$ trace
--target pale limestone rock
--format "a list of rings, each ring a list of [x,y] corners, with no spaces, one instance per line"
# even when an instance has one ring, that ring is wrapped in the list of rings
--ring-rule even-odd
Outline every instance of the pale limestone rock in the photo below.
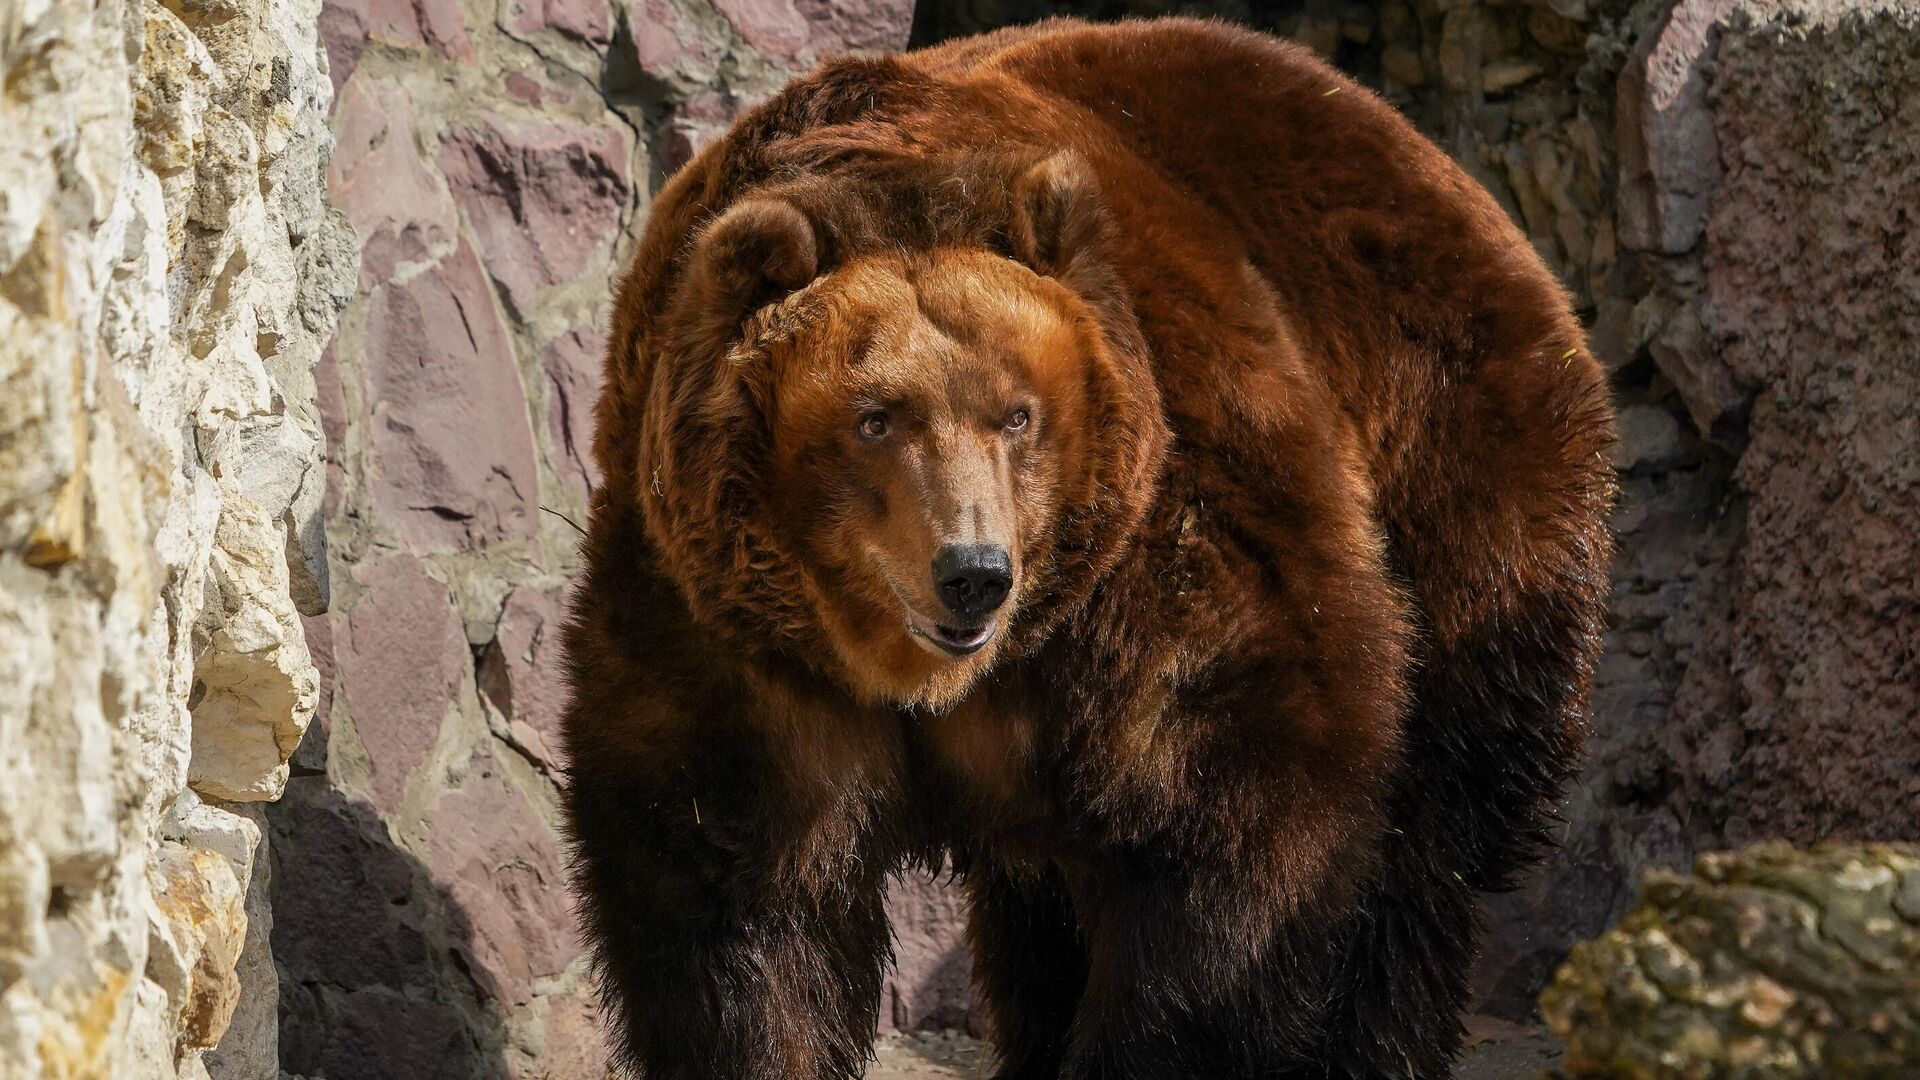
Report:
[[[279,1074],[278,1007],[278,977],[271,950],[270,866],[266,850],[266,826],[261,808],[256,804],[238,809],[244,817],[216,810],[220,824],[241,821],[251,826],[245,835],[252,835],[251,866],[245,901],[245,937],[235,971],[240,987],[239,1002],[219,1043],[204,1059],[209,1073],[224,1080],[276,1080]],[[222,846],[221,853],[233,856]]]
[[[193,750],[188,783],[200,794],[233,802],[277,798],[284,786],[288,761],[314,711],[318,693],[318,681],[289,591],[285,536],[259,505],[237,490],[228,490],[215,540],[207,606],[201,617],[208,639],[196,662],[197,701],[192,707]]]
[[[257,812],[201,801],[186,785],[227,800],[272,798],[315,702],[316,680],[293,605],[297,577],[307,606],[325,603],[311,566],[319,437],[311,373],[353,272],[352,242],[322,202],[328,84],[311,0],[110,0],[84,5],[28,1],[1,16],[0,143],[0,686],[0,963],[0,1076],[207,1077],[206,1051],[220,1044],[217,1076],[255,1076],[274,1055],[271,972],[261,979],[262,835]],[[224,1040],[245,988],[245,1030]]]
[[[147,973],[162,984],[176,1013],[179,1048],[200,1051],[217,1045],[238,1000],[239,982],[235,969],[245,935],[244,892],[231,864],[222,855],[203,849],[165,844],[155,856],[149,872],[151,894],[160,918],[152,924],[154,938],[163,941],[162,947],[150,949]]]

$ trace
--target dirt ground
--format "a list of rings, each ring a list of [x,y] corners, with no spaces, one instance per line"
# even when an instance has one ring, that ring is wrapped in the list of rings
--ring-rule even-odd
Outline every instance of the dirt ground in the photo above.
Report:
[[[1558,1043],[1543,1030],[1480,1017],[1468,1017],[1469,1045],[1456,1071],[1455,1080],[1534,1080],[1557,1063],[1560,1056]],[[882,1036],[876,1048],[877,1060],[867,1074],[867,1080],[974,1080],[988,1075],[983,1045],[964,1035],[949,1033]]]

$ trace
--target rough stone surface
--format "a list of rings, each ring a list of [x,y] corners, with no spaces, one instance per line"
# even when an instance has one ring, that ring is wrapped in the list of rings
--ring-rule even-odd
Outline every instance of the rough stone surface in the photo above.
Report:
[[[447,133],[438,162],[478,239],[489,272],[516,312],[530,311],[540,289],[576,279],[589,265],[605,265],[618,234],[621,215],[631,197],[628,168],[632,135],[616,121],[592,128],[550,124],[515,124],[488,114],[477,127]]]
[[[319,17],[336,90],[349,79],[369,44],[404,50],[431,49],[449,60],[473,60],[474,52],[464,26],[463,15],[458,0],[349,0],[325,5]]]
[[[896,967],[887,984],[881,1007],[881,1028],[906,1032],[943,1029],[985,1034],[984,1018],[973,1016],[970,1006],[970,962],[965,941],[965,906],[958,893],[941,878],[908,873],[894,878],[888,895],[887,911],[894,938]]]
[[[373,292],[366,311],[367,391],[371,399],[368,463],[373,502],[401,540],[421,551],[449,550],[491,541],[527,538],[534,532],[538,487],[527,405],[508,331],[498,315],[480,261],[464,239],[445,259],[403,283],[391,283]]]
[[[1710,830],[1702,840],[1731,847],[1767,837],[1909,839],[1920,814],[1920,478],[1920,113],[1909,104],[1920,99],[1920,2],[1793,2],[1745,6],[1724,21],[1711,86],[1712,114],[1724,172],[1704,227],[1704,285],[1693,299],[1706,332],[1710,370],[1754,395],[1733,485],[1745,526],[1725,564],[1726,590],[1675,702],[1665,746],[1675,756],[1682,800]]]
[[[611,13],[606,0],[506,0],[502,25],[508,32],[520,37],[551,32],[592,47],[604,47],[610,41],[612,24]]]
[[[277,1074],[260,813],[248,804],[278,795],[318,694],[299,619],[329,599],[321,530],[320,431],[312,369],[355,275],[352,238],[323,202],[330,89],[309,0],[238,0],[177,4],[108,0],[89,4],[12,4],[0,18],[0,440],[0,840],[0,1076],[262,1078]]]
[[[445,185],[419,156],[412,143],[413,110],[408,92],[395,82],[370,77],[348,81],[340,92],[333,120],[338,142],[329,166],[328,181],[331,198],[351,222],[361,241],[360,288],[367,291],[432,261],[429,256],[445,248],[457,230],[456,210]]]
[[[506,727],[506,739],[543,770],[551,771],[559,766],[559,727],[566,691],[559,648],[559,632],[564,609],[559,597],[521,586],[506,596],[494,638],[479,661],[478,678],[482,697]]]
[[[317,705],[318,682],[291,597],[287,536],[267,519],[264,508],[236,483],[222,486],[222,508],[209,561],[206,602],[195,631],[205,637],[194,668],[189,784],[201,795],[230,802],[277,798],[287,776],[287,763]],[[308,457],[313,457],[313,442],[301,437]]]
[[[541,354],[541,367],[547,379],[548,407],[548,444],[557,455],[554,467],[561,479],[583,499],[599,481],[598,470],[591,457],[593,433],[593,409],[600,391],[605,343],[604,333],[589,329],[573,329],[556,338]]]
[[[1907,1077],[1920,1057],[1920,848],[1890,845],[1823,845],[1804,853],[1780,842],[1735,853],[1701,856],[1692,875],[1653,870],[1643,882],[1639,906],[1598,940],[1578,945],[1542,997],[1542,1013],[1569,1046],[1562,1068],[1576,1077],[1612,1078],[1825,1077]]]
[[[430,812],[426,823],[428,865],[470,922],[471,935],[460,947],[485,994],[504,1005],[521,1006],[533,999],[536,981],[560,975],[577,951],[561,862],[548,827],[519,788],[509,781],[493,758],[481,756],[470,763],[471,773]]]
[[[365,756],[375,804],[392,809],[401,805],[409,775],[427,759],[456,700],[464,672],[470,663],[466,641],[444,585],[432,578],[417,558],[391,553],[354,567],[351,577],[362,590],[353,606],[344,612],[345,634],[334,644],[341,699]]]
[[[1692,250],[1699,241],[1710,198],[1720,179],[1719,149],[1707,100],[1707,77],[1703,63],[1710,53],[1719,24],[1736,6],[1737,0],[1676,3],[1656,28],[1642,37],[1620,79],[1618,90],[1619,184],[1618,220],[1622,242],[1641,250],[1678,256]]]

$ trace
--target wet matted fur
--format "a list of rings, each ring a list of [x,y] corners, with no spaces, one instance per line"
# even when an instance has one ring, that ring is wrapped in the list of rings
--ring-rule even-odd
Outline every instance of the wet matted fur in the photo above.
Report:
[[[749,114],[666,185],[618,298],[595,449],[602,475],[566,641],[574,690],[565,728],[577,884],[621,1064],[656,1080],[855,1078],[868,1051],[889,944],[882,893],[890,869],[951,858],[969,898],[976,977],[1005,1078],[1445,1077],[1457,1049],[1479,890],[1505,888],[1543,844],[1555,799],[1574,768],[1607,589],[1610,405],[1565,294],[1490,197],[1386,105],[1297,46],[1218,24],[1175,20],[1098,26],[1060,20],[895,57],[830,62]],[[900,384],[951,409],[998,386],[1034,409],[1032,426],[966,435],[993,466],[945,482],[1005,518],[1017,572],[1004,628],[980,654],[948,661],[914,645],[896,604],[916,602],[889,560],[926,549],[895,459],[861,455],[847,388]]]

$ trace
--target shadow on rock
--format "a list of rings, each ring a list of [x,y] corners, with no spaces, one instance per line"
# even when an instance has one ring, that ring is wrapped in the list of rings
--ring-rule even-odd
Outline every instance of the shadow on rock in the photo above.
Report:
[[[291,1074],[341,1080],[489,1080],[512,1075],[503,1050],[504,1024],[472,973],[473,932],[465,911],[435,881],[425,866],[394,844],[376,811],[330,786],[323,775],[292,778],[283,799],[269,811],[274,859],[272,884],[273,954],[281,974],[281,1067]]]

